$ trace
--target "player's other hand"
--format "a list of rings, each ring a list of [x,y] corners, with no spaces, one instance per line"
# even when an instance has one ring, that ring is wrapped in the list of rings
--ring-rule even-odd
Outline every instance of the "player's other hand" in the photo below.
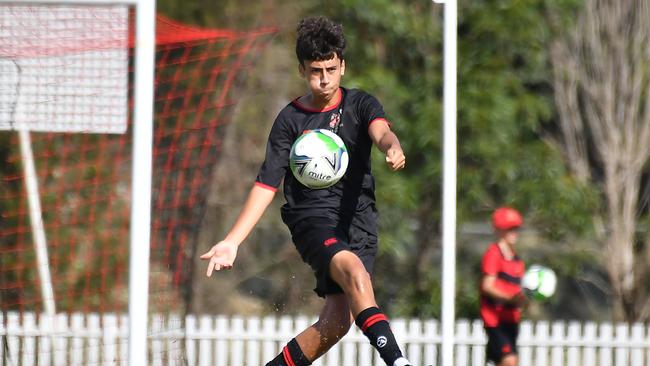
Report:
[[[200,256],[201,259],[209,261],[206,274],[209,278],[214,270],[218,271],[224,269],[231,269],[237,254],[238,245],[236,243],[224,240],[216,244],[206,253]]]
[[[523,307],[527,305],[528,305],[529,301],[528,297],[522,292],[518,292],[518,293],[514,295],[510,298],[509,303],[518,307]]]
[[[404,154],[401,148],[389,148],[386,153],[386,162],[391,169],[391,170],[396,171],[404,168],[406,159]]]

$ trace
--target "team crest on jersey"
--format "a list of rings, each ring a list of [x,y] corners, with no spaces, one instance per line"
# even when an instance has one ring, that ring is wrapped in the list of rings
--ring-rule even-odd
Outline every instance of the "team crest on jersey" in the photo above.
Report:
[[[329,126],[330,128],[333,132],[337,133],[339,128],[341,124],[341,110],[337,112],[332,114],[330,118]]]

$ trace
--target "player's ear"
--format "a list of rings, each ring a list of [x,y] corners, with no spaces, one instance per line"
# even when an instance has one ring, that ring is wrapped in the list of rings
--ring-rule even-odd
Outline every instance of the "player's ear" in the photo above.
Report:
[[[303,64],[301,63],[299,63],[299,65],[298,69],[300,77],[303,78],[305,77],[305,68]]]
[[[345,71],[345,60],[342,60],[341,63],[341,75],[344,75]]]

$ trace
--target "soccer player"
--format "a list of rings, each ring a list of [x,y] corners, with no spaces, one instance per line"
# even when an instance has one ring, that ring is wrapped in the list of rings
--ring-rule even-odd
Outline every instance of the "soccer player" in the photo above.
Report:
[[[309,87],[309,93],[295,99],[280,111],[272,127],[268,140],[265,160],[240,214],[227,236],[200,257],[208,262],[207,277],[215,271],[232,267],[239,245],[248,235],[274,197],[277,189],[282,182],[286,201],[281,211],[282,219],[290,230],[296,248],[305,262],[311,266],[316,278],[316,294],[325,299],[318,321],[290,340],[277,357],[268,362],[266,366],[297,366],[308,365],[322,355],[345,335],[355,321],[388,366],[411,365],[402,354],[391,330],[388,319],[376,303],[371,278],[377,247],[377,214],[374,191],[375,182],[371,170],[371,148],[373,144],[386,155],[385,161],[394,172],[405,167],[405,157],[397,137],[391,130],[381,105],[376,98],[360,90],[342,88],[340,82],[345,70],[344,50],[346,46],[342,26],[324,17],[310,17],[302,20],[298,26],[296,48],[298,71]],[[313,129],[328,129],[339,135],[347,147],[350,159],[347,172],[337,184],[325,189],[310,189],[300,184],[288,168],[290,150],[294,141],[305,132]]]
[[[490,245],[482,258],[482,277],[480,285],[480,312],[488,338],[486,353],[487,359],[492,361],[499,366],[516,366],[518,361],[516,344],[521,316],[521,309],[527,302],[526,296],[522,293],[521,282],[525,269],[524,262],[517,256],[514,247],[518,238],[518,230],[523,223],[522,215],[515,209],[508,207],[502,207],[495,210],[492,216],[492,222],[497,238],[497,242]]]

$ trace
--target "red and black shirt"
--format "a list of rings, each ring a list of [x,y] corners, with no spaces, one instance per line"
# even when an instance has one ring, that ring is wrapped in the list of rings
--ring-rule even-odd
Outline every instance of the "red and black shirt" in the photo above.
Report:
[[[376,234],[377,215],[375,206],[374,181],[371,171],[371,154],[372,141],[368,133],[369,125],[375,122],[387,123],[383,108],[376,98],[360,90],[340,88],[338,104],[324,110],[315,110],[303,105],[296,99],[282,109],[275,120],[269,135],[265,160],[261,167],[255,183],[267,189],[276,190],[282,182],[286,203],[282,208],[282,220],[291,228],[297,223],[310,217],[329,218],[336,224],[343,224],[347,226],[354,220],[355,224],[371,234]],[[293,142],[304,133],[315,129],[326,129],[334,132],[344,141],[349,154],[349,162],[347,170],[342,179],[333,186],[322,189],[310,189],[298,182],[289,168],[289,155]]]
[[[505,259],[497,243],[492,243],[485,253],[482,260],[481,268],[483,276],[496,276],[495,285],[501,291],[509,295],[515,295],[521,291],[521,283],[525,270],[524,262],[516,255],[511,259]],[[521,319],[521,310],[515,306],[493,298],[486,294],[481,293],[480,298],[480,311],[485,327],[495,327],[502,323],[518,323]]]

